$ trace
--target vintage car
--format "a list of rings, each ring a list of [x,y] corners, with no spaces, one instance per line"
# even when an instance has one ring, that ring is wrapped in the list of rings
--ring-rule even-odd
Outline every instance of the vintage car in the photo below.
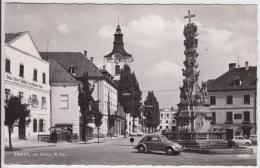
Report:
[[[244,146],[242,145],[250,146],[252,143],[252,141],[248,139],[244,138],[246,137],[240,136],[235,136],[232,140],[232,141],[235,146]]]
[[[160,135],[145,135],[134,148],[135,149],[137,149],[139,153],[141,153],[153,151],[159,151],[164,152],[168,155],[179,155],[182,150],[183,152],[183,149],[181,145],[175,142],[170,141],[166,136]]]

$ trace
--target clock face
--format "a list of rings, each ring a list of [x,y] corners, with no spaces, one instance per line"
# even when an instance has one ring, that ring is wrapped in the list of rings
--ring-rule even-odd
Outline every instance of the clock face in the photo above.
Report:
[[[114,60],[117,62],[121,60],[121,55],[119,54],[114,54]]]

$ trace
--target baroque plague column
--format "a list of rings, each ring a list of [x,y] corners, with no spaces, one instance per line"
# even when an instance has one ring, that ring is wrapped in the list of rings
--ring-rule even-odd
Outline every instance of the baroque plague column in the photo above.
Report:
[[[185,69],[182,69],[184,78],[183,85],[180,89],[180,102],[178,105],[178,112],[176,118],[177,124],[177,128],[178,132],[208,132],[211,126],[210,121],[211,123],[211,114],[209,110],[208,98],[207,93],[207,86],[202,82],[202,86],[199,86],[198,81],[199,76],[198,65],[196,61],[199,54],[198,54],[196,50],[198,46],[197,32],[198,28],[195,24],[191,22],[191,17],[195,17],[195,15],[190,15],[190,11],[188,11],[188,16],[183,17],[189,19],[188,25],[185,25],[183,33],[185,37],[184,43],[185,49],[184,53],[185,55],[185,59],[184,63]]]

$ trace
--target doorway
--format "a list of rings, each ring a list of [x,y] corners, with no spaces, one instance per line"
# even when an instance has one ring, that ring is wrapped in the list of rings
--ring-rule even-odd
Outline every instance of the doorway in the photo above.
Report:
[[[233,129],[226,129],[226,140],[229,141],[233,139]]]

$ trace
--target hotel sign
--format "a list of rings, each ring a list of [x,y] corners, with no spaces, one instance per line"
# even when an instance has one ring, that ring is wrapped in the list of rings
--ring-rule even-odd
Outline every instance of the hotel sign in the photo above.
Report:
[[[14,81],[14,82],[22,84],[33,87],[43,89],[43,85],[38,84],[34,82],[31,82],[27,80],[18,78],[10,75],[8,74],[6,74],[6,79],[11,80],[9,81]]]

